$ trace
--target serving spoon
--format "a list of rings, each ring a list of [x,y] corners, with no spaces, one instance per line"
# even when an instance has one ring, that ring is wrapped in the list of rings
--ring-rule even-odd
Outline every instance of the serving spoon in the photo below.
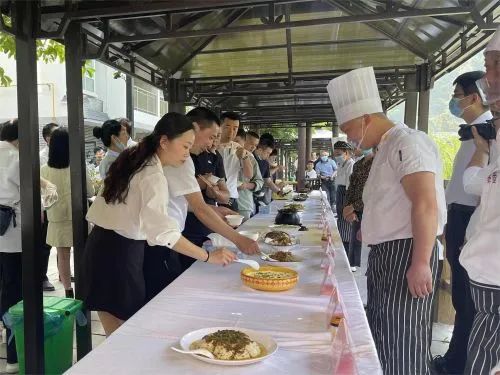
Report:
[[[206,349],[200,349],[192,350],[186,351],[188,350],[182,350],[175,347],[171,347],[172,350],[182,354],[187,354],[192,355],[190,354],[200,355],[211,359],[215,359],[214,355],[209,351]]]
[[[256,270],[259,270],[260,268],[260,267],[259,263],[253,260],[245,259],[237,259],[233,261],[235,262],[249,265],[251,267]]]

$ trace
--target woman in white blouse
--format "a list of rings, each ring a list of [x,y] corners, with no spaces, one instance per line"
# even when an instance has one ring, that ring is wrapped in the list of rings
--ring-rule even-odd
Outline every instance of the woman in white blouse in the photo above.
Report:
[[[337,226],[346,252],[348,253],[351,234],[351,224],[345,220],[342,214],[345,205],[347,189],[349,186],[350,177],[352,173],[354,164],[353,155],[353,148],[349,143],[342,141],[337,141],[334,145],[334,153],[335,161],[338,167],[336,181],[337,186],[336,193],[336,208],[338,217],[337,220]]]
[[[124,150],[110,168],[102,190],[88,212],[87,219],[95,225],[87,240],[82,271],[85,278],[83,296],[88,309],[97,311],[105,331],[108,336],[143,306],[145,299],[145,287],[143,271],[144,244],[165,246],[196,259],[215,264],[226,265],[236,259],[234,253],[222,248],[209,253],[181,236],[177,223],[167,215],[168,197],[168,187],[162,166],[181,166],[190,155],[189,151],[194,141],[194,132],[192,123],[186,116],[176,113],[168,113],[162,117],[151,134],[141,140],[136,147]]]

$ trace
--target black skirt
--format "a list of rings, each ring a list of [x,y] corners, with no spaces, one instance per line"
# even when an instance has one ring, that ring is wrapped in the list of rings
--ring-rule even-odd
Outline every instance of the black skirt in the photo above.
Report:
[[[336,199],[337,221],[337,225],[341,238],[343,242],[349,243],[351,234],[351,224],[345,220],[342,213],[345,206],[346,194],[346,185],[337,185]],[[348,249],[345,250],[348,251]]]
[[[122,236],[112,230],[108,230],[95,226],[91,232],[86,243],[81,270],[84,282],[82,295],[86,308],[93,311],[102,311],[107,312],[122,320],[126,320],[136,313],[145,303],[145,284],[143,272],[144,251],[146,242],[142,240],[133,240]]]

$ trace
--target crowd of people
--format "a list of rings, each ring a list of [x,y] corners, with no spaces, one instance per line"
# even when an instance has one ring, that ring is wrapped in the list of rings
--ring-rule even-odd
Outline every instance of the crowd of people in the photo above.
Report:
[[[471,127],[471,137],[464,138],[455,160],[452,177],[445,192],[440,154],[434,142],[424,133],[393,122],[384,114],[373,68],[360,68],[333,79],[327,88],[340,129],[347,135],[347,141],[336,141],[331,154],[323,149],[318,159],[313,152],[306,166],[306,180],[318,180],[337,218],[337,226],[353,272],[360,266],[362,242],[370,247],[367,272],[367,315],[384,374],[412,374],[445,373],[486,374],[500,363],[500,258],[498,248],[500,217],[498,178],[500,167],[500,31],[496,32],[485,51],[485,72],[477,71],[462,74],[455,81],[448,110]],[[259,134],[241,129],[239,113],[225,112],[219,117],[207,107],[196,107],[185,115],[172,112],[163,116],[150,134],[137,142],[133,141],[130,121],[124,118],[106,121],[92,132],[107,149],[95,148],[94,167],[103,182],[97,192],[87,169],[87,197],[92,199],[86,218],[91,226],[81,266],[82,294],[86,307],[97,312],[107,336],[111,334],[197,260],[220,266],[228,265],[236,259],[235,253],[223,247],[207,250],[202,247],[210,233],[218,233],[232,242],[245,254],[260,253],[259,243],[240,234],[226,222],[226,215],[241,215],[246,221],[270,203],[273,192],[280,193],[284,186],[273,177],[281,167],[276,164],[275,141],[271,134]],[[42,228],[44,263],[41,276],[44,290],[55,290],[46,275],[50,248],[56,247],[59,276],[68,298],[73,298],[70,253],[73,242],[68,130],[51,122],[42,128],[42,136],[47,145],[40,151],[41,194],[52,196],[51,204],[43,204]],[[18,123],[14,120],[1,124],[0,135],[0,310],[1,315],[22,299],[21,280],[21,214]],[[456,311],[453,335],[446,355],[431,359],[432,313],[438,279],[438,239],[443,237],[446,244],[446,255],[451,267],[453,305]],[[15,372],[17,356],[13,339],[7,346],[7,371]],[[486,139],[478,129],[489,125],[497,136]]]

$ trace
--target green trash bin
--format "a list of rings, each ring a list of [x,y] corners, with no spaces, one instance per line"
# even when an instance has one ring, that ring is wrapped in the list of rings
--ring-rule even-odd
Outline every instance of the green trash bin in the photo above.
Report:
[[[43,297],[44,313],[44,332],[45,374],[61,374],[72,366],[73,356],[73,332],[75,316],[82,309],[82,301],[72,299],[47,296]],[[12,329],[14,333],[16,342],[16,349],[18,354],[19,374],[25,374],[24,339],[23,308],[23,300],[17,304],[9,309],[9,312],[12,323]]]

